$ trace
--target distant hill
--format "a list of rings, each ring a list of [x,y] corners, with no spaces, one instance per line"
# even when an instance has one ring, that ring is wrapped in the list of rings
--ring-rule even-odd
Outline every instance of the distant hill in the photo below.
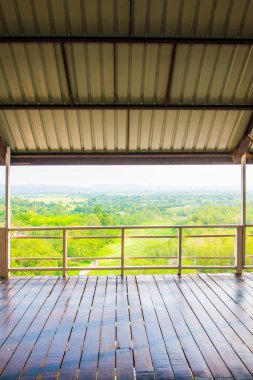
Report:
[[[62,186],[38,185],[30,184],[32,185],[25,184],[23,185],[15,185],[11,186],[11,193],[12,195],[53,194],[102,194],[100,193],[109,194],[123,194],[127,193],[136,194],[164,192],[178,192],[182,193],[195,192],[238,192],[241,190],[236,187],[230,188],[220,187],[219,189],[210,187],[191,187],[181,188],[170,186],[144,186],[131,184],[122,186],[122,185],[115,186],[113,185],[103,185],[87,187]],[[4,195],[4,186],[0,184],[0,195]]]

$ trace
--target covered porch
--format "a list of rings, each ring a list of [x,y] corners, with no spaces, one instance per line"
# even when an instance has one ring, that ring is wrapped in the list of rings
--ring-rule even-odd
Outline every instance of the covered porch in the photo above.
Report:
[[[252,163],[253,121],[253,37],[253,1],[188,1],[128,0],[0,1],[0,164],[5,167],[5,224],[0,230],[0,353],[0,377],[4,379],[138,379],[253,379],[253,274],[245,253],[246,240],[252,238],[252,225],[246,221],[246,166]],[[11,223],[11,167],[17,165],[42,165],[95,165],[121,165],[129,164],[158,165],[237,165],[241,167],[241,218],[239,224],[210,226],[214,232],[205,237],[233,238],[233,256],[215,257],[215,263],[207,265],[203,256],[201,263],[185,264],[183,242],[185,238],[197,239],[205,236],[206,225],[128,226],[102,226],[14,227]],[[69,276],[71,262],[76,261],[75,270],[86,270],[67,252],[70,239],[107,238],[113,232],[113,237],[120,242],[120,255],[114,258],[118,264],[110,267],[100,266],[99,270],[118,270],[119,276]],[[149,234],[142,234],[144,229],[165,229],[158,238],[177,241],[176,256],[166,257],[166,265],[135,266],[129,263],[125,250],[127,240],[147,238]],[[56,267],[13,267],[13,259],[25,263],[26,256],[12,257],[11,239],[58,239],[61,245],[60,265]],[[12,276],[16,271],[57,271],[63,276]],[[163,269],[165,274],[141,276],[128,274],[143,269]],[[90,229],[95,235],[86,237],[83,231]],[[206,273],[184,274],[192,269]],[[217,273],[225,269],[235,273]],[[95,234],[102,229],[106,236]]]
[[[241,165],[241,221],[235,225],[212,226],[214,237],[230,236],[234,241],[234,255],[218,259],[227,260],[227,264],[216,261],[213,265],[206,265],[204,256],[201,263],[185,264],[182,243],[189,235],[189,226],[177,225],[172,233],[164,230],[162,237],[177,240],[175,255],[160,269],[176,269],[179,274],[186,269],[232,269],[238,274],[252,265],[245,259],[245,242],[252,234],[251,225],[246,223],[246,165],[251,163],[253,119],[252,111],[253,89],[252,67],[253,63],[252,38],[252,1],[233,2],[185,1],[180,2],[128,0],[106,1],[65,1],[49,2],[28,0],[23,2],[3,1],[0,7],[0,138],[0,163],[6,167],[6,210],[5,225],[0,232],[0,276],[6,278],[17,270],[12,264],[15,258],[11,253],[11,239],[60,239],[62,246],[60,269],[66,277],[72,258],[68,253],[68,242],[75,238],[88,238],[81,234],[88,226],[77,226],[74,237],[72,226],[52,228],[12,227],[11,222],[11,165],[137,165],[196,165]],[[140,236],[131,236],[132,226],[106,226],[105,233],[117,232],[121,247],[117,262],[111,269],[118,269],[123,276],[125,270],[142,269],[129,262],[125,250],[125,240],[142,237],[142,226],[135,226]],[[205,226],[193,226],[189,238],[197,238],[205,235]],[[90,226],[95,238],[102,238],[95,233],[100,227]],[[18,262],[25,263],[25,252]],[[155,265],[146,266],[147,269],[156,269]],[[42,269],[35,265],[31,270]],[[76,263],[76,269],[84,270]],[[159,226],[150,226],[151,231]],[[48,267],[45,271],[55,269]]]

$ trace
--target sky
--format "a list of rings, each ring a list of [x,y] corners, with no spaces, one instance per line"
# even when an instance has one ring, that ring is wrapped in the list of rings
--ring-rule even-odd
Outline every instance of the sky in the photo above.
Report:
[[[38,185],[56,185],[86,187],[100,185],[132,185],[151,186],[192,187],[212,187],[216,188],[223,187],[240,187],[240,165],[231,166],[227,165],[211,166],[189,166],[157,166],[114,166],[33,166],[11,167],[11,185],[31,184]],[[253,171],[251,166],[247,166],[247,176],[253,179]],[[4,168],[1,167],[0,183],[4,184]]]

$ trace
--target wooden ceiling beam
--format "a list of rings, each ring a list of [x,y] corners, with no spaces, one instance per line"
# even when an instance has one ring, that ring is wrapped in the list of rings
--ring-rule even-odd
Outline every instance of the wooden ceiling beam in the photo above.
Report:
[[[1,137],[0,138],[0,165],[5,165],[6,163],[6,148]]]
[[[231,153],[223,152],[218,153],[214,152],[206,153],[202,152],[188,153],[140,153],[109,153],[111,152],[105,153],[22,153],[12,152],[12,165],[199,165],[234,164]]]
[[[159,44],[163,43],[172,44],[203,44],[244,45],[249,45],[253,44],[253,38],[215,38],[203,37],[205,38],[197,37],[155,37],[147,36],[149,37],[137,36],[0,36],[0,43],[37,43],[35,44],[44,43],[125,43],[129,44],[134,43],[138,43],[142,44],[146,43],[151,44]]]
[[[237,146],[234,150],[233,157],[234,162],[237,163],[241,163],[241,159],[244,154],[248,152],[253,142],[253,113],[248,124],[244,134]]]
[[[133,104],[125,103],[77,103],[71,104],[57,103],[0,103],[0,110],[72,110],[131,110],[198,110],[242,110],[249,111],[253,110],[253,104],[170,104],[147,104],[135,103]]]

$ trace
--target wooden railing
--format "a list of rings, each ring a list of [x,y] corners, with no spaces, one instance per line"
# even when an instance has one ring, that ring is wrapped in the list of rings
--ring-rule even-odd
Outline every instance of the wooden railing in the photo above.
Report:
[[[64,277],[67,275],[68,270],[90,270],[119,270],[123,277],[125,270],[166,269],[176,269],[179,275],[182,270],[191,269],[224,269],[235,270],[239,275],[244,267],[245,228],[241,225],[163,225],[151,225],[147,226],[95,226],[51,227],[17,227],[9,228],[9,239],[60,239],[62,243],[62,257],[12,257],[10,253],[8,272],[33,271],[62,271]],[[228,256],[217,257],[205,256],[184,256],[182,248],[183,239],[188,238],[218,238],[230,237],[234,239],[234,257]],[[120,239],[120,255],[116,256],[96,257],[92,256],[88,257],[73,257],[68,256],[68,241],[71,239],[109,239]],[[148,239],[146,238],[159,239],[177,239],[177,254],[174,256],[129,256],[125,255],[125,243],[126,239]],[[11,261],[21,262],[27,260],[58,260],[62,259],[62,266],[48,267],[39,267],[35,266],[29,267],[11,267]],[[176,261],[176,265],[146,265],[130,266],[125,264],[125,259],[153,259],[167,259]],[[119,260],[120,264],[115,266],[69,266],[69,261],[98,260]],[[184,259],[204,259],[226,260],[231,261],[231,265],[192,265],[182,265]],[[174,234],[148,235],[140,235],[128,234],[134,230],[152,230],[157,229],[162,230],[169,229],[178,232]],[[98,230],[111,231],[118,231],[118,235],[109,234],[101,236],[96,234],[90,235],[69,235],[73,231],[85,231],[94,231]],[[189,229],[200,230],[207,229],[228,230],[232,233],[198,234],[189,233]],[[47,235],[26,235],[27,232],[51,232]],[[246,227],[253,227],[253,225],[249,225]],[[51,234],[55,232],[55,236]]]

